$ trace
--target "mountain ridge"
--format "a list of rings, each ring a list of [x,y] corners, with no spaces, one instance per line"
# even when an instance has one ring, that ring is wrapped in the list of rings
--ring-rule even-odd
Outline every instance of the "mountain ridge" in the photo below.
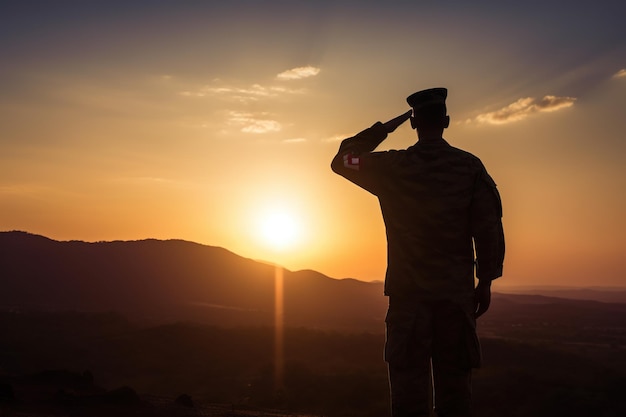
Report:
[[[273,324],[275,266],[240,256],[226,249],[177,239],[166,240],[148,239],[132,241],[89,242],[77,241],[59,241],[22,231],[0,232],[0,264],[5,268],[0,280],[5,290],[0,295],[0,306],[7,308],[72,309],[90,311],[119,311],[130,316],[157,320],[188,320],[222,324]],[[378,328],[384,317],[385,300],[382,296],[382,284],[373,284],[352,279],[338,280],[312,270],[291,271],[283,268],[285,299],[285,323],[293,326]],[[363,304],[372,308],[374,318],[365,318]],[[355,293],[359,293],[358,302],[353,302]]]
[[[85,242],[77,240],[61,241],[23,231],[0,232],[0,284],[4,290],[0,294],[0,309],[46,310],[115,311],[136,319],[157,322],[190,321],[222,325],[273,325],[275,308],[274,289],[276,265],[246,258],[224,248],[178,239],[159,240],[151,238],[142,240]],[[352,278],[336,279],[310,269],[293,271],[283,268],[284,286],[284,317],[286,325],[345,330],[383,332],[387,304],[382,282],[365,282]],[[621,310],[623,306],[589,304],[606,300],[577,300],[560,298],[558,291],[530,294],[513,294],[505,292],[495,294],[489,316],[496,319],[502,310],[523,312],[533,305],[544,305],[565,311],[573,311],[577,305],[584,309]],[[609,301],[621,303],[620,292],[612,292]]]

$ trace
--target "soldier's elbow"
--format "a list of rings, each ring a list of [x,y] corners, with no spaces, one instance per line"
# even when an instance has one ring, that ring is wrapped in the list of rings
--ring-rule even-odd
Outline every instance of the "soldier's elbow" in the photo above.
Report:
[[[341,171],[343,167],[343,161],[342,156],[338,155],[332,160],[332,161],[330,166],[332,171],[337,174],[341,174]]]

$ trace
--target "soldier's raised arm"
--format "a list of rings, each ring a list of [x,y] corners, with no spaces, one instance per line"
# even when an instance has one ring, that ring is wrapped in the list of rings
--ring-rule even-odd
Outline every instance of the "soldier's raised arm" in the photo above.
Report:
[[[363,155],[373,151],[381,143],[386,139],[388,134],[396,130],[396,128],[410,118],[412,114],[412,109],[384,123],[378,122],[354,136],[343,140],[337,153],[330,164],[333,171],[360,186],[369,190],[366,181],[367,173],[362,168],[367,166],[367,158]]]

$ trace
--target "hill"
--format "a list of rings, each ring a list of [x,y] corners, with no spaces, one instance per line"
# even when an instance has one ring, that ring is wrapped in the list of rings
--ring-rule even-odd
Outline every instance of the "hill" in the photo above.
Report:
[[[0,232],[0,319],[3,346],[0,350],[0,388],[11,388],[19,401],[7,409],[30,413],[30,406],[51,406],[62,415],[74,413],[87,402],[97,408],[114,393],[130,394],[124,387],[132,387],[146,404],[150,398],[167,398],[167,415],[247,415],[239,410],[278,409],[332,416],[373,417],[388,412],[387,373],[382,357],[385,300],[381,283],[366,283],[351,279],[336,280],[314,271],[284,271],[285,307],[284,359],[285,387],[277,391],[274,386],[274,266],[241,257],[227,250],[179,240],[148,240],[120,242],[62,242],[23,232]],[[535,294],[494,294],[490,311],[478,322],[485,355],[485,367],[476,372],[476,407],[481,416],[624,416],[626,404],[621,393],[626,386],[626,304],[570,299]],[[50,370],[93,375],[100,391],[79,392],[76,388],[43,387],[31,382]],[[177,409],[171,414],[172,400],[182,393],[190,394],[199,405],[195,414]],[[226,409],[209,414],[202,404],[227,403]],[[45,400],[28,400],[31,393],[43,393]],[[44,415],[54,415],[51,410],[36,408]],[[4,408],[0,391],[0,415]],[[142,410],[127,409],[136,415]]]
[[[498,290],[502,293],[512,294],[539,295],[561,298],[580,300],[588,300],[612,303],[626,303],[626,289],[622,287],[586,287],[548,286],[507,286]]]
[[[0,279],[0,308],[7,309],[53,311],[67,310],[88,311],[115,311],[136,319],[158,322],[195,321],[207,324],[234,325],[268,325],[273,323],[275,301],[274,296],[275,267],[239,256],[225,249],[179,240],[154,240],[99,242],[59,241],[23,232],[0,232],[0,263],[3,269]],[[284,271],[284,302],[285,324],[293,326],[381,331],[386,305],[381,283],[368,283],[350,279],[336,280],[314,271]]]
[[[273,325],[275,304],[275,266],[242,257],[225,249],[181,240],[154,240],[98,242],[56,241],[43,236],[14,231],[0,233],[0,286],[0,309],[9,310],[104,312],[115,311],[133,319],[155,323],[186,321],[227,326],[236,325]],[[368,283],[352,279],[334,279],[312,270],[294,271],[283,270],[285,325],[340,330],[382,332],[387,303],[381,282]],[[585,293],[591,299],[619,300],[620,292],[591,289],[577,291],[547,288],[543,296],[539,289],[528,289],[533,294],[494,294],[491,314],[481,323],[484,331],[489,332],[490,324],[520,316],[522,321],[532,317],[543,321],[542,316],[568,318],[579,323],[591,314],[596,319],[613,319],[616,308],[622,314],[624,304],[583,300]],[[564,295],[573,294],[576,300],[544,295]]]

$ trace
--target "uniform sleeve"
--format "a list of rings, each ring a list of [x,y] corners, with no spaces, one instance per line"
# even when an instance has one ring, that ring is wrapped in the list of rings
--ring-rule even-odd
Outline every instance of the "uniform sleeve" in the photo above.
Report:
[[[502,206],[500,196],[495,183],[483,166],[475,183],[471,212],[471,225],[476,255],[476,275],[479,280],[492,280],[502,276],[503,272],[503,263],[505,250],[504,235],[502,224]]]
[[[331,167],[333,171],[359,186],[374,194],[377,194],[380,179],[378,173],[380,170],[379,158],[374,157],[373,151],[387,136],[387,131],[381,122],[378,122],[371,127],[364,130],[353,137],[343,140],[341,144],[338,152],[332,160]]]

